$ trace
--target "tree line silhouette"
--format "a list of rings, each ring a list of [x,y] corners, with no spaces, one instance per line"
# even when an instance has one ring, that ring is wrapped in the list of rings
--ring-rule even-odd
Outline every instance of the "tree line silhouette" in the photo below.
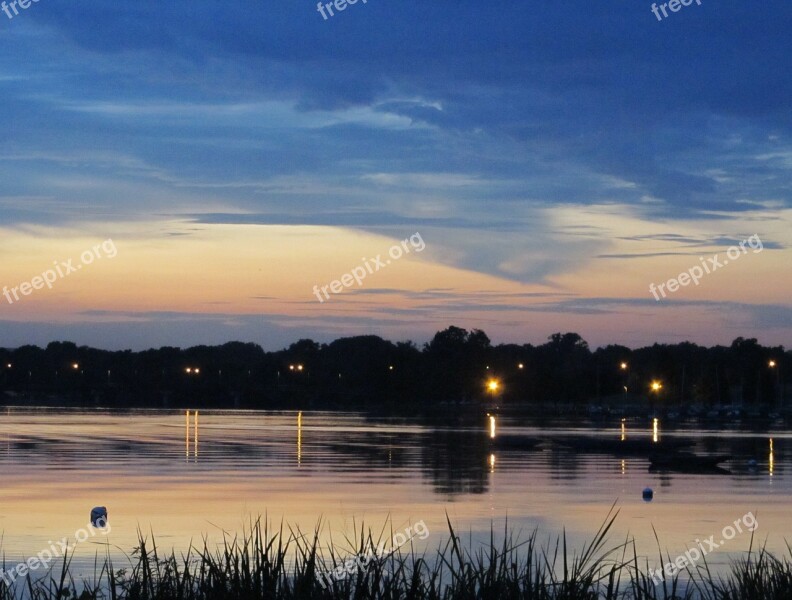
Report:
[[[169,406],[269,408],[427,408],[457,404],[529,405],[539,407],[602,402],[612,406],[648,403],[659,407],[737,405],[767,409],[783,406],[787,399],[784,382],[792,362],[792,354],[781,347],[764,347],[754,339],[736,338],[730,346],[703,347],[693,343],[659,344],[637,349],[612,344],[594,350],[576,333],[554,333],[544,345],[492,344],[485,332],[452,326],[435,334],[421,349],[412,342],[391,342],[372,335],[342,338],[324,345],[305,338],[280,351],[266,352],[258,344],[233,342],[218,346],[166,347],[138,352],[101,350],[65,342],[52,342],[43,349],[33,345],[0,350],[0,387],[4,404],[61,404],[79,406]]]

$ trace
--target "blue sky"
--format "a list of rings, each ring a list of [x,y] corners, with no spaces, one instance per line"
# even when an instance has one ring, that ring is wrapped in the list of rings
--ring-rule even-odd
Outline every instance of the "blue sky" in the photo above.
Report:
[[[313,2],[188,2],[148,3],[41,0],[10,20],[0,13],[2,120],[0,127],[0,224],[4,233],[2,285],[16,285],[84,247],[83,240],[115,239],[120,265],[1,307],[0,344],[11,345],[65,338],[105,347],[142,347],[246,339],[274,348],[304,335],[321,339],[364,333],[421,340],[448,324],[483,328],[497,341],[541,341],[554,330],[576,330],[593,342],[634,345],[659,341],[727,342],[738,334],[782,344],[792,332],[789,259],[792,156],[791,4],[777,0],[761,3],[703,0],[658,21],[645,0],[553,3],[367,0],[324,21]],[[370,256],[417,231],[423,233],[428,252],[402,261],[393,281],[372,280],[325,306],[311,299],[311,286],[335,279],[361,261],[329,259],[353,248]],[[766,250],[697,287],[657,304],[647,287],[752,234],[761,235]],[[276,248],[296,244],[289,274],[268,272],[258,288],[215,294],[231,263],[241,279],[257,277],[246,248],[269,268]],[[188,256],[194,258],[195,278],[181,281]],[[172,300],[187,286],[193,299]]]

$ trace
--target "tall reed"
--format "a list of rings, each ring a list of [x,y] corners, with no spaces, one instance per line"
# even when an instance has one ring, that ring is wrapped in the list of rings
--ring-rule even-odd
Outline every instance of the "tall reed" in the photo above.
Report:
[[[321,525],[308,534],[282,524],[275,528],[260,519],[252,522],[239,536],[225,536],[221,544],[210,544],[207,538],[183,554],[161,554],[154,538],[141,535],[127,567],[117,569],[110,555],[95,560],[90,578],[75,578],[71,555],[38,580],[22,579],[8,586],[0,580],[0,600],[27,598],[35,600],[245,600],[249,599],[400,600],[699,600],[792,600],[792,564],[789,557],[778,558],[763,549],[734,564],[730,572],[717,578],[706,563],[687,572],[683,582],[678,575],[657,585],[650,577],[646,558],[641,566],[633,541],[609,546],[608,535],[619,512],[613,508],[593,538],[576,553],[569,548],[565,531],[555,542],[540,544],[536,531],[520,542],[506,525],[500,543],[492,529],[487,543],[463,542],[448,519],[448,536],[435,551],[420,553],[413,547],[377,557],[342,578],[321,578],[325,574],[347,563],[352,555],[368,553],[382,543],[385,527],[376,534],[362,525],[351,538],[325,549],[320,544]]]

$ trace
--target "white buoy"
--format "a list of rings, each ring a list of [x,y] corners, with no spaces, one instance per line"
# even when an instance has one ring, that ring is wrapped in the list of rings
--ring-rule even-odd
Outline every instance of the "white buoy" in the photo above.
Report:
[[[108,517],[107,508],[102,506],[103,507],[95,507],[91,510],[90,517],[90,521],[92,526],[98,528],[103,528],[107,526]]]
[[[642,495],[644,501],[647,502],[652,502],[654,493],[652,489],[647,487],[643,490]]]

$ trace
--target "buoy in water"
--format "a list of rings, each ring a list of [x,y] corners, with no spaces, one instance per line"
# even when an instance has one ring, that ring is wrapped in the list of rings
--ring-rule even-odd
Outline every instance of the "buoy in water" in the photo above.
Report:
[[[92,526],[98,528],[103,528],[107,526],[108,517],[107,508],[105,507],[96,507],[91,510],[90,517],[90,521]]]
[[[652,502],[654,493],[652,489],[647,487],[643,490],[642,495],[643,500],[647,502]]]

